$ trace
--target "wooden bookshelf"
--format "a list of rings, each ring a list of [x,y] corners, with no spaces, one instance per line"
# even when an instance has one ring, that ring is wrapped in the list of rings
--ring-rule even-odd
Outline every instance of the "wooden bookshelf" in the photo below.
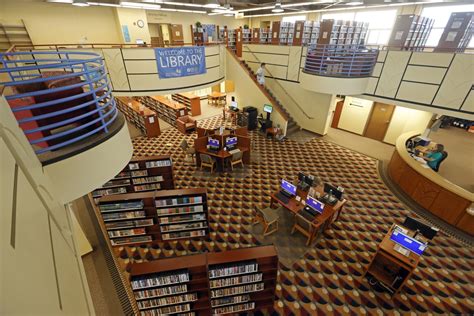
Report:
[[[185,105],[188,110],[188,112],[190,111],[192,116],[197,116],[201,114],[201,108],[200,97],[194,94],[189,92],[184,92],[186,93],[181,93],[173,94],[171,99],[181,104]]]
[[[281,22],[279,21],[274,21],[272,22],[271,33],[271,43],[274,44],[278,45],[280,42],[280,26]]]
[[[97,202],[97,199],[103,196],[110,195],[165,189],[174,189],[173,164],[170,155],[161,155],[159,156],[153,156],[139,157],[132,159],[124,169],[112,179],[105,183],[102,187],[97,189],[92,192],[92,196]]]
[[[244,44],[248,44],[252,42],[252,30],[248,28],[243,28],[242,31],[242,41]]]
[[[464,52],[471,40],[473,32],[474,16],[474,12],[455,12],[452,13],[448,22],[445,27],[437,46],[434,50],[434,52]]]
[[[426,42],[431,31],[434,20],[429,18],[411,14],[407,15],[398,15],[391,33],[388,45],[390,49],[395,49],[415,51],[421,51],[426,43]]]
[[[127,120],[135,126],[144,134],[148,137],[155,137],[161,134],[158,117],[156,113],[145,106],[139,102],[135,100],[130,97],[115,97],[117,108],[123,113]]]
[[[165,190],[104,196],[98,200],[98,216],[101,220],[102,226],[109,238],[112,246],[119,246],[127,244],[142,243],[183,239],[200,238],[207,236],[209,232],[207,200],[207,192],[205,188],[197,188],[195,189]]]
[[[268,27],[266,28],[260,28],[259,32],[260,43],[267,44],[271,43],[272,41],[272,33],[270,28]]]
[[[320,24],[320,31],[317,42],[319,44],[344,45],[354,45],[354,47],[361,45],[365,43],[368,30],[368,23],[362,22],[353,21],[349,21],[335,20],[331,19],[329,20],[323,20]]]
[[[278,265],[278,258],[274,246],[260,246],[214,253],[210,253],[177,257],[141,263],[133,263],[131,267],[130,282],[137,306],[142,315],[156,315],[162,312],[171,313],[175,312],[188,313],[195,315],[235,314],[241,312],[251,312],[271,307],[274,305]],[[171,306],[180,306],[175,309]],[[162,309],[172,307],[167,310]]]
[[[144,96],[140,97],[137,97],[137,100],[157,113],[159,117],[171,125],[176,127],[176,120],[180,117],[188,114],[188,111],[185,105],[178,103],[163,96]]]

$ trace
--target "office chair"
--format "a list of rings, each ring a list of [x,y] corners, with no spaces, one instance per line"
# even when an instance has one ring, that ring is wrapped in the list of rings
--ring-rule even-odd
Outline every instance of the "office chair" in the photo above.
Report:
[[[438,172],[439,170],[439,168],[442,162],[448,157],[448,153],[445,151],[443,151],[442,154],[443,155],[441,159],[439,161],[435,166],[433,169],[434,171]]]
[[[313,226],[313,216],[312,216],[306,212],[299,212],[301,213],[297,213],[294,217],[295,221],[291,232],[292,235],[296,229],[297,230],[302,234],[307,237],[306,246],[309,246],[315,237],[314,234],[321,224],[320,223],[317,227]]]
[[[232,154],[232,156],[230,162],[231,169],[233,172],[233,166],[239,164],[241,164],[243,169],[244,165],[242,160],[243,154],[243,152],[239,151],[239,152]]]
[[[201,162],[201,166],[200,164],[201,169],[204,167],[208,167],[211,169],[211,173],[212,173],[216,164],[216,162],[210,155],[204,154],[201,153],[200,156]]]
[[[189,146],[186,140],[187,139],[183,139],[183,140],[180,145],[180,146],[183,151],[185,155],[185,157],[188,156],[190,156],[194,164],[194,157],[196,153],[194,148],[190,147]]]
[[[275,210],[274,210],[270,208],[261,209],[257,207],[255,207],[256,215],[254,220],[252,224],[254,225],[258,223],[262,224],[264,229],[263,232],[263,236],[266,236],[275,232],[278,230],[278,221],[279,217]],[[273,224],[275,226],[272,230],[268,231],[268,230]]]

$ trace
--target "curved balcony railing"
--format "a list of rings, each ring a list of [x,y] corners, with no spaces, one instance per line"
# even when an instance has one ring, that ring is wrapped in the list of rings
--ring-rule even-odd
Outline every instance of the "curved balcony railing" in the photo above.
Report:
[[[81,146],[86,142],[103,134],[111,133],[111,128],[118,116],[118,111],[114,99],[111,94],[112,90],[104,63],[100,55],[88,52],[75,52],[65,51],[61,52],[35,51],[33,52],[13,52],[0,54],[0,63],[4,66],[0,70],[0,74],[7,74],[11,80],[0,84],[5,86],[4,95],[10,106],[20,126],[38,155],[60,151],[68,147]]]
[[[378,49],[369,49],[361,45],[334,45],[330,44],[324,45],[318,44],[313,48],[309,48],[306,58],[304,72],[311,74],[322,76],[337,77],[350,78],[367,77],[371,75],[373,69],[377,59]]]

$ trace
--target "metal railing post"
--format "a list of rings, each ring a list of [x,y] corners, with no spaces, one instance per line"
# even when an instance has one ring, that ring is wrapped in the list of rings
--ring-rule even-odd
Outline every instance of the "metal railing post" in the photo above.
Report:
[[[86,62],[85,61],[82,65],[85,70],[85,75],[87,79],[88,85],[94,99],[97,110],[102,108],[98,102],[96,93],[92,83],[92,77],[90,73],[89,72],[89,68]],[[105,125],[105,120],[103,114],[101,110],[100,110],[96,113],[98,113],[102,123],[104,132],[108,134],[108,129],[106,123]]]

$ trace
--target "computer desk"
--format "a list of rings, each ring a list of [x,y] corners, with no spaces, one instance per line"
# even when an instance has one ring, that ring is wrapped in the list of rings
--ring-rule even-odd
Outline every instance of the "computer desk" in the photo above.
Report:
[[[343,207],[347,200],[343,199],[342,201],[339,201],[334,205],[325,204],[322,214],[316,215],[312,223],[313,228],[310,239],[310,245],[316,236],[318,231],[324,232],[333,222],[338,220]],[[305,206],[302,201],[307,199],[308,192],[299,190],[297,190],[297,196],[301,197],[301,201],[297,201],[295,196],[291,198],[288,203],[285,203],[276,197],[277,192],[271,195],[271,202],[270,207],[275,209],[275,203],[279,204],[289,211],[294,215],[295,215],[302,211]],[[315,192],[319,192],[322,197],[324,194],[324,189],[323,185],[315,187]]]

